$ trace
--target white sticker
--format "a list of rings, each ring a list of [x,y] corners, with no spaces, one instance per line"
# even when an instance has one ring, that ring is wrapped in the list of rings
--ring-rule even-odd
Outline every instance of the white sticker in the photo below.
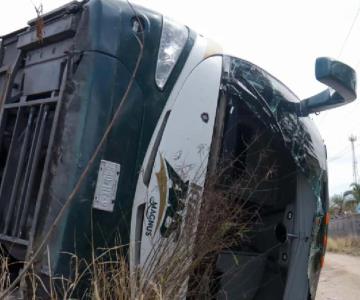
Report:
[[[116,196],[118,183],[120,172],[120,164],[104,160],[101,160],[98,176],[94,199],[93,204],[93,208],[109,212],[113,212]]]

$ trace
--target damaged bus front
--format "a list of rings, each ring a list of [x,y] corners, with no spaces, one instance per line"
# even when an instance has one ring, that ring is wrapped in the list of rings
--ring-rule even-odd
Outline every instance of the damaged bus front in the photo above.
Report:
[[[143,164],[143,175],[139,178],[133,210],[132,227],[133,246],[131,263],[156,274],[158,266],[172,261],[160,249],[165,248],[183,261],[182,268],[186,268],[186,261],[180,254],[185,250],[180,244],[193,247],[192,243],[207,243],[216,232],[199,231],[206,237],[195,236],[189,243],[189,237],[179,238],[179,232],[187,232],[186,226],[203,226],[190,220],[187,215],[194,216],[185,206],[193,206],[194,187],[203,196],[198,217],[204,208],[208,215],[198,220],[205,223],[204,218],[215,218],[214,222],[224,222],[207,209],[207,201],[214,205],[209,189],[217,196],[216,201],[224,202],[214,208],[226,210],[227,202],[231,204],[234,210],[241,205],[237,222],[247,223],[238,242],[232,242],[216,254],[212,274],[215,286],[209,293],[220,299],[269,299],[267,295],[272,295],[271,299],[314,299],[321,268],[323,264],[326,245],[328,217],[328,191],[326,151],[323,141],[308,114],[354,100],[356,83],[354,71],[347,66],[327,58],[319,58],[316,62],[316,78],[337,90],[329,89],[311,98],[300,101],[285,85],[257,66],[240,59],[223,55],[216,55],[202,61],[190,74],[177,95],[176,102],[163,111],[163,121],[159,122]],[[166,257],[165,261],[157,255],[158,251]],[[220,198],[214,190],[222,190]],[[226,216],[234,220],[234,212]],[[230,226],[225,222],[221,225]],[[172,244],[166,239],[172,239]]]
[[[25,28],[2,37],[0,55],[0,242],[3,253],[20,267],[13,270],[14,279],[26,265],[23,261],[33,261],[34,271],[41,277],[71,277],[74,271],[71,261],[72,254],[87,259],[117,245],[129,245],[128,265],[131,272],[140,272],[146,280],[159,280],[160,271],[153,263],[161,255],[160,262],[171,265],[178,246],[186,240],[187,256],[175,261],[174,270],[180,266],[189,271],[182,277],[179,291],[184,297],[193,298],[192,289],[206,261],[210,261],[208,297],[222,299],[278,299],[314,299],[326,246],[328,195],[326,152],[322,139],[308,115],[348,103],[356,98],[356,75],[350,67],[329,58],[319,58],[316,62],[316,78],[330,87],[322,93],[301,101],[281,82],[259,67],[244,60],[222,54],[218,46],[185,26],[178,24],[155,12],[117,0],[90,0],[71,3],[34,20]],[[191,263],[196,260],[196,250],[206,239],[214,241],[208,231],[226,227],[226,232],[220,237],[227,242],[217,247],[210,246],[195,269]],[[86,283],[73,293],[86,293]],[[214,211],[231,213],[220,218]]]

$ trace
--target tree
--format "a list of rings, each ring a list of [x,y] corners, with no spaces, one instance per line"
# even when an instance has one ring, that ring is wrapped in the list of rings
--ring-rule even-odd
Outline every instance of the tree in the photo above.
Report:
[[[351,189],[351,190],[345,192],[344,195],[346,208],[354,212],[357,206],[360,202],[360,184],[358,183],[353,183],[350,185]],[[345,198],[349,196],[351,196],[351,198],[347,199]]]
[[[330,212],[331,214],[335,214],[337,208],[338,212],[337,214],[342,214],[344,207],[345,199],[343,195],[340,194],[336,194],[332,196],[330,200]]]

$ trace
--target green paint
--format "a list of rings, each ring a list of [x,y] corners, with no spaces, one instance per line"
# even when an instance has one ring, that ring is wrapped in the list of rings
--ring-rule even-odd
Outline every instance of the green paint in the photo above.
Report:
[[[89,258],[93,248],[108,247],[120,240],[126,244],[129,240],[132,206],[138,175],[149,143],[160,116],[179,74],[194,43],[194,33],[190,33],[190,37],[163,91],[159,90],[155,83],[155,71],[162,26],[162,16],[147,10],[135,7],[136,11],[148,20],[144,33],[144,54],[132,88],[121,113],[105,145],[70,207],[57,228],[49,244],[53,273],[66,275],[69,271],[69,256],[62,252],[74,253],[80,257]],[[74,53],[80,56],[80,63],[67,80],[60,120],[55,139],[55,149],[50,166],[51,174],[46,183],[47,188],[44,197],[46,203],[42,210],[38,233],[35,242],[35,246],[41,241],[42,233],[47,231],[61,207],[71,192],[104,133],[125,92],[139,54],[140,48],[131,26],[131,19],[134,13],[126,2],[107,0],[92,0],[84,5],[77,34]],[[110,213],[91,209],[92,205],[100,159],[121,163],[121,169],[114,212]],[[45,257],[43,263],[48,264]]]

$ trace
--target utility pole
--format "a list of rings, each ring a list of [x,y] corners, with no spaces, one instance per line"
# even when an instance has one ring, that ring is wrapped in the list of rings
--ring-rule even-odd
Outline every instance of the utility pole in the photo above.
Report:
[[[357,166],[357,162],[355,152],[355,144],[353,144],[357,141],[357,137],[355,135],[351,135],[349,138],[349,140],[351,143],[352,154],[352,158],[353,176],[353,181],[354,183],[358,183],[358,177]]]

